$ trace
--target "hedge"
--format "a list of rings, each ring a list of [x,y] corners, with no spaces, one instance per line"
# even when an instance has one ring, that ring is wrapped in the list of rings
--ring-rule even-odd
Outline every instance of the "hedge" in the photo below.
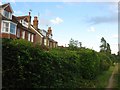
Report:
[[[66,48],[59,48],[51,49],[48,51],[45,50],[36,46],[31,43],[24,40],[15,40],[3,39],[2,42],[2,57],[3,55],[2,62],[2,67],[3,73],[2,71],[3,84],[3,88],[69,88],[92,87],[95,85],[94,84],[89,82],[90,80],[94,80],[102,71],[106,70],[110,67],[111,63],[111,59],[105,54],[96,52],[96,51],[89,49],[79,49],[75,51],[70,50]]]

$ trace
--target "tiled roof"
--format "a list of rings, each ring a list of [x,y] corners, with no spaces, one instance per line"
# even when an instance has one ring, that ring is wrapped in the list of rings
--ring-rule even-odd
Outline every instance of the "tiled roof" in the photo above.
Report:
[[[34,32],[31,30],[30,30],[27,28],[21,25],[23,24],[19,23],[16,16],[12,15],[12,20],[10,19],[8,19],[0,14],[0,20],[2,17],[2,21],[3,20],[11,21],[17,24],[19,28],[21,28],[25,30],[35,34],[35,32]]]
[[[7,18],[0,14],[0,18],[2,18],[2,20],[13,21],[11,22],[17,23],[18,22],[15,16],[12,15],[12,20]]]
[[[17,16],[16,18],[19,20],[26,18],[28,18],[27,14],[26,16]]]
[[[5,3],[7,4],[0,5],[0,7],[4,8],[5,7],[11,3]]]
[[[18,27],[23,29],[27,31],[35,34],[35,32],[31,29],[30,31],[30,29],[25,27],[20,23],[18,21]]]

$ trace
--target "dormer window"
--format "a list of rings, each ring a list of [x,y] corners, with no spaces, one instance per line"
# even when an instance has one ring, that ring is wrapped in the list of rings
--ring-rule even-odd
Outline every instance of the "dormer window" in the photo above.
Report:
[[[4,10],[4,16],[9,19],[12,19],[12,13],[8,12],[9,11]]]

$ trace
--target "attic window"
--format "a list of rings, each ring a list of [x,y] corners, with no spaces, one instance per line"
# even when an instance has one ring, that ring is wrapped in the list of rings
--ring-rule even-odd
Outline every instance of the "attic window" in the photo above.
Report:
[[[5,17],[9,18],[9,12],[5,11],[4,12]]]
[[[11,13],[5,10],[4,11],[4,16],[7,18],[11,19],[12,15]]]

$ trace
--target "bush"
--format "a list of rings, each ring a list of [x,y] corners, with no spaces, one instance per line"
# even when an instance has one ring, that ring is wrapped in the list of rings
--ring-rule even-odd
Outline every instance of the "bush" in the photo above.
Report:
[[[88,87],[92,87],[95,85],[89,80],[94,80],[97,76],[97,75],[103,71],[108,69],[109,68],[111,64],[111,60],[110,59],[106,54],[102,53],[98,53],[92,50],[88,49],[84,49],[70,50],[67,48],[57,48],[49,50],[50,49],[44,50],[45,48],[42,47],[38,45],[34,45],[30,42],[28,42],[24,40],[17,40],[3,39],[2,44],[2,51],[3,59],[2,64],[3,76],[2,74],[3,80],[3,88],[54,88],[52,87],[59,88],[71,88]]]

